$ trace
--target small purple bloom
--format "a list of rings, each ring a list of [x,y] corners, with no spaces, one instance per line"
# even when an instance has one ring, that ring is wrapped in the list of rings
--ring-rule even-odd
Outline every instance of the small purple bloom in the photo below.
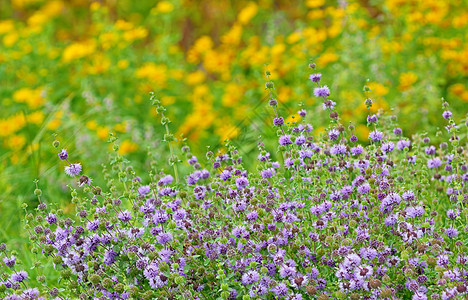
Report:
[[[79,163],[75,163],[77,164],[70,164],[70,166],[65,166],[65,173],[71,177],[73,177],[77,175],[81,172],[82,168],[81,164]]]
[[[383,139],[383,133],[376,130],[375,130],[369,133],[369,139],[372,141],[379,141]]]
[[[325,85],[326,86],[315,88],[314,91],[314,95],[317,97],[325,97],[329,96],[330,92],[329,88]]]
[[[301,117],[305,117],[306,115],[306,110],[302,109],[298,111],[298,113]]]
[[[248,186],[249,184],[248,180],[246,180],[248,179],[244,177],[240,177],[236,179],[236,185],[238,189],[243,189],[243,188]]]
[[[292,144],[291,137],[291,135],[284,135],[279,138],[279,144],[285,146],[283,145],[288,145]]]
[[[273,123],[276,126],[280,126],[284,124],[284,120],[283,117],[276,117],[278,118],[274,118]]]
[[[309,79],[316,83],[320,81],[321,79],[322,74],[318,73],[314,74],[311,74],[309,77]]]
[[[67,149],[62,149],[62,150],[58,155],[61,160],[66,160],[68,158],[68,154],[66,150]]]
[[[117,218],[118,216],[118,219],[125,223],[131,220],[131,215],[130,211],[126,210],[125,211],[119,212]]]
[[[443,112],[442,115],[444,119],[450,119],[448,118],[452,117],[452,112],[447,110]]]
[[[146,186],[142,186],[138,188],[138,192],[140,195],[141,196],[145,195],[150,192],[150,186],[148,185],[144,185]]]

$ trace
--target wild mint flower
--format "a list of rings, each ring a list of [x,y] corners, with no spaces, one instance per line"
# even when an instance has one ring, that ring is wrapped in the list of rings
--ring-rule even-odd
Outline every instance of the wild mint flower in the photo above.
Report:
[[[298,111],[298,113],[301,117],[305,117],[307,112],[306,111],[305,109],[302,109]]]
[[[6,266],[11,267],[13,267],[15,264],[15,257],[16,256],[12,255],[9,257],[7,256],[2,259]]]
[[[80,163],[76,163],[74,164],[70,164],[69,166],[65,166],[65,170],[66,174],[72,177],[79,175],[82,169],[82,167]]]
[[[138,189],[138,194],[139,192],[140,196],[143,196],[149,193],[150,191],[151,190],[149,185],[143,185],[145,186],[140,186]]]
[[[67,149],[62,149],[62,150],[58,155],[61,160],[66,160],[68,158],[68,154],[66,150]]]
[[[161,186],[167,185],[172,183],[174,179],[171,175],[167,175],[165,176],[158,181],[158,185]]]
[[[325,97],[329,96],[330,92],[329,88],[325,85],[326,86],[315,88],[314,91],[314,95],[317,97]]]
[[[338,139],[340,133],[339,131],[335,129],[331,129],[328,133],[330,140],[334,140]]]
[[[279,138],[279,144],[285,146],[283,145],[288,145],[292,144],[291,137],[291,135],[284,135]]]
[[[117,216],[119,220],[120,220],[125,223],[131,220],[131,213],[127,210],[119,212]]]
[[[404,148],[409,148],[411,146],[411,142],[408,140],[401,140],[397,142],[397,148],[401,150],[404,150]]]
[[[11,281],[20,283],[24,281],[24,280],[28,278],[28,275],[26,271],[20,271],[16,273],[13,273],[11,276]]]
[[[276,126],[280,126],[284,124],[284,119],[281,117],[276,117],[278,118],[274,118],[273,123]]]
[[[311,74],[309,77],[309,79],[316,83],[320,81],[322,74],[318,73],[314,74]]]
[[[369,133],[369,138],[370,140],[376,142],[374,141],[379,141],[383,139],[383,133],[376,130],[373,131]]]
[[[259,274],[257,271],[253,270],[249,271],[242,276],[242,283],[245,285],[251,284],[259,281]]]
[[[450,119],[448,118],[452,117],[452,112],[447,110],[443,112],[442,115],[444,119]]]

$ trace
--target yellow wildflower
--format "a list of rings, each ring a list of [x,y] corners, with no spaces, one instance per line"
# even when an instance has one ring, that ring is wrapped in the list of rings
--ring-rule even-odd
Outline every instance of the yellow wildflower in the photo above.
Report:
[[[41,111],[36,111],[30,114],[29,114],[27,118],[29,122],[34,124],[39,125],[43,122],[44,118],[45,117],[43,112]]]
[[[174,10],[174,6],[171,2],[167,1],[161,1],[151,10],[151,14],[164,13],[168,13]]]
[[[248,3],[247,6],[242,9],[238,15],[238,17],[237,19],[240,24],[244,25],[246,24],[257,14],[258,10],[258,5],[254,2],[252,1]]]
[[[418,80],[418,76],[415,73],[411,72],[406,72],[408,73],[404,73],[400,74],[399,81],[399,87],[398,87],[400,91],[404,91],[408,89]]]
[[[205,81],[206,77],[204,72],[200,70],[198,70],[188,74],[185,80],[187,84],[192,85],[197,85]]]
[[[108,138],[109,134],[109,128],[105,126],[101,127],[98,127],[96,132],[98,137],[102,140],[106,140]]]
[[[80,42],[76,42],[69,45],[65,48],[62,54],[62,61],[66,63],[67,63],[74,60],[82,58],[91,54],[95,51],[96,46],[94,41],[92,40],[87,40],[89,41]]]
[[[330,52],[326,52],[317,59],[317,63],[319,67],[324,67],[330,63],[334,62],[338,60],[338,55],[337,55],[334,53]]]
[[[14,22],[10,19],[6,19],[8,20],[0,20],[0,34],[4,34],[13,31],[15,27],[14,24]]]
[[[138,150],[138,145],[135,143],[129,140],[125,140],[120,144],[118,152],[121,155],[123,155],[134,152]]]

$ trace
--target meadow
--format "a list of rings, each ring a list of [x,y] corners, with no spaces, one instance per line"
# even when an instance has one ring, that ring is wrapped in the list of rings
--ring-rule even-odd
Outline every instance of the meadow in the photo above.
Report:
[[[108,1],[14,0],[0,3],[0,173],[0,297],[8,299],[321,299],[464,299],[468,285],[467,254],[468,211],[467,173],[468,79],[468,5],[462,0],[299,1],[291,5],[291,1]]]

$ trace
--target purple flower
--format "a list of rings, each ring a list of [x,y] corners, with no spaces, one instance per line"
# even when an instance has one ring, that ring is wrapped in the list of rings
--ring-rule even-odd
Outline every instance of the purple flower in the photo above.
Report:
[[[428,169],[429,168],[437,168],[441,166],[441,161],[440,159],[436,157],[437,158],[429,159],[427,162]]]
[[[79,163],[75,163],[77,164],[70,164],[69,166],[65,166],[65,173],[71,177],[73,177],[77,175],[81,172],[82,168],[81,164]]]
[[[330,92],[329,88],[325,85],[326,86],[315,88],[314,91],[314,95],[317,97],[325,97],[329,96]]]
[[[87,227],[88,230],[93,231],[97,230],[99,226],[99,220],[93,220],[88,222],[86,227]]]
[[[401,140],[397,142],[397,148],[401,150],[404,150],[404,148],[409,148],[411,146],[411,142],[408,140]]]
[[[269,101],[269,105],[272,106],[276,106],[277,104],[277,100],[275,99],[270,99]]]
[[[444,233],[450,238],[453,238],[457,236],[458,234],[458,232],[456,228],[447,228]]]
[[[400,128],[394,128],[393,131],[394,134],[397,135],[401,135],[402,133],[402,129]]]
[[[46,217],[46,221],[50,224],[55,224],[57,222],[57,218],[55,214],[49,213],[50,214]]]
[[[276,126],[280,126],[284,124],[284,120],[283,117],[276,117],[278,118],[274,118],[273,123]]]
[[[37,299],[39,295],[39,290],[36,288],[30,288],[23,291],[20,298],[18,299]]]
[[[19,271],[19,272],[12,274],[11,279],[12,281],[17,282],[22,282],[29,277],[26,271]]]
[[[273,290],[273,291],[277,297],[282,297],[287,295],[288,291],[288,290],[287,286],[283,283],[279,283]]]
[[[62,150],[58,155],[61,160],[66,160],[68,158],[68,154],[66,150],[67,149],[62,149]]]
[[[165,185],[171,184],[173,181],[173,177],[170,175],[168,175],[162,178],[158,181],[158,185],[162,186]]]
[[[245,285],[251,284],[257,282],[258,282],[259,278],[259,274],[257,271],[253,270],[249,271],[242,276],[242,283]]]
[[[7,256],[2,259],[6,266],[11,267],[13,267],[15,264],[15,256],[13,255],[12,254],[10,258],[7,257]]]
[[[244,177],[240,177],[236,179],[236,185],[238,189],[243,189],[243,188],[248,186],[249,184],[248,180],[246,180],[248,179]]]
[[[447,110],[443,112],[442,115],[444,119],[450,119],[448,118],[452,117],[452,112]]]
[[[156,238],[158,242],[159,243],[163,245],[167,243],[172,240],[172,235],[169,233],[160,233]]]
[[[295,144],[301,146],[299,145],[303,145],[305,143],[306,139],[303,135],[299,136],[295,139]]]
[[[298,113],[301,117],[305,117],[307,112],[305,111],[307,110],[302,109],[298,111]]]
[[[367,118],[367,122],[370,123],[374,123],[378,121],[378,119],[377,115],[373,114],[374,115],[369,115]]]
[[[381,147],[381,150],[386,153],[389,152],[393,151],[394,150],[394,146],[393,142],[386,142],[388,143],[384,143]]]
[[[262,178],[270,178],[274,176],[275,174],[275,170],[272,168],[268,168],[268,169],[260,171]]]
[[[150,192],[150,186],[148,185],[144,185],[146,186],[142,186],[138,188],[138,192],[140,195],[141,196],[145,195]]]
[[[370,191],[370,187],[369,183],[363,183],[365,184],[361,185],[357,188],[357,192],[361,194],[366,194]]]
[[[383,133],[376,130],[375,130],[369,133],[369,139],[372,141],[379,141],[383,139]]]
[[[309,79],[316,83],[320,81],[321,79],[322,74],[318,73],[314,74],[311,74],[309,77]]]
[[[334,145],[330,150],[330,152],[332,155],[336,155],[345,154],[347,152],[346,147],[345,145],[339,144],[338,145]]]
[[[126,210],[125,211],[119,212],[117,218],[118,216],[118,219],[125,223],[131,220],[131,215],[130,211]]]
[[[357,146],[351,148],[351,150],[350,150],[353,155],[356,156],[360,155],[363,151],[363,147],[361,145],[357,145]]]
[[[284,135],[279,138],[279,144],[285,146],[283,145],[288,145],[292,144],[291,137],[291,135]]]
[[[338,139],[340,133],[339,131],[335,129],[331,129],[328,133],[330,140],[334,140]]]

